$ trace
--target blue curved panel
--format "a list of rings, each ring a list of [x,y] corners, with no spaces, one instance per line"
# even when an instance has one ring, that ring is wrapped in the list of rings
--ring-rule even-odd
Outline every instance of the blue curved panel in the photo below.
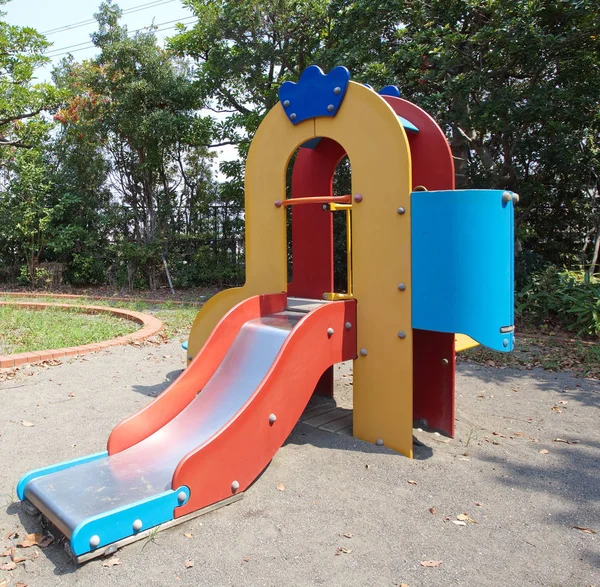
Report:
[[[279,97],[285,113],[294,125],[312,118],[326,116],[332,117],[336,115],[345,95],[350,79],[349,71],[345,67],[339,66],[334,68],[329,74],[325,74],[318,66],[312,65],[305,69],[297,83],[287,81],[282,84],[279,90]]]
[[[458,190],[450,191],[415,192],[411,194],[412,240],[412,328],[442,332],[467,334],[483,345],[499,351],[511,351],[514,346],[514,211],[512,200],[504,202],[502,190]]]
[[[382,95],[391,96],[399,98],[401,97],[401,93],[398,87],[394,85],[387,85],[379,91],[379,94]]]

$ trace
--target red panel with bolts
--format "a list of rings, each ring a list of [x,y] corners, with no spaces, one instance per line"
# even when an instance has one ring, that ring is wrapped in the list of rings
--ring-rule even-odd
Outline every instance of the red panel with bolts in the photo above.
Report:
[[[356,301],[350,300],[327,303],[307,314],[297,325],[286,340],[269,371],[254,393],[231,421],[207,442],[185,456],[174,472],[171,488],[190,487],[191,494],[188,503],[175,509],[175,517],[179,517],[220,501],[246,489],[267,465],[294,428],[311,396],[313,390],[325,367],[356,357],[356,328],[345,330],[346,321],[356,325]],[[271,413],[277,417],[273,423]]]
[[[413,335],[413,420],[419,425],[426,421],[428,429],[436,429],[454,437],[455,405],[455,357],[454,334],[419,330],[414,330]],[[418,133],[407,132],[411,151],[413,187],[421,186],[429,190],[450,190],[455,188],[454,166],[451,149],[443,132],[431,116],[414,104],[399,98],[384,96],[397,115],[402,116],[411,122],[419,129]],[[411,295],[407,288],[405,295]]]
[[[184,372],[159,396],[135,414],[119,423],[109,436],[107,448],[109,454],[118,453],[140,442],[160,429],[182,411],[195,397],[211,378],[235,339],[242,326],[250,320],[283,311],[288,303],[286,293],[254,296],[243,301],[228,312],[219,322],[197,355]]]
[[[333,222],[331,213],[324,212],[320,203],[315,205],[295,206],[292,212],[292,279],[288,286],[288,295],[316,299],[320,299],[325,292],[332,292],[334,287],[333,244]],[[292,198],[327,196],[332,196],[333,178],[337,165],[346,153],[337,142],[323,137],[314,149],[300,148],[292,171]],[[332,398],[334,381],[333,367],[327,367],[315,388],[315,394]]]

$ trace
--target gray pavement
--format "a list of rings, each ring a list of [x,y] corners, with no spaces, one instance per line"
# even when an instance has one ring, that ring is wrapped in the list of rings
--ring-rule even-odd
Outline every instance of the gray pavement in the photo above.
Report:
[[[27,560],[12,571],[0,571],[0,584],[36,586],[163,585],[229,586],[388,586],[405,584],[411,587],[466,586],[600,587],[600,384],[562,374],[491,368],[459,363],[457,381],[457,434],[453,440],[416,430],[415,434],[426,446],[418,447],[414,461],[351,437],[326,432],[300,422],[270,465],[241,501],[118,551],[119,564],[106,568],[114,559],[95,560],[78,567],[71,563],[58,540],[46,548],[17,549]],[[55,367],[25,367],[0,384],[0,489],[5,507],[0,508],[0,538],[18,531],[18,543],[26,532],[40,531],[39,523],[24,512],[15,497],[15,484],[22,474],[33,468],[103,450],[111,428],[162,390],[183,369],[183,355],[176,341],[163,346],[121,347],[72,360]],[[336,368],[336,400],[341,407],[351,408],[351,375],[347,365]],[[459,514],[468,514],[465,525],[454,524]],[[422,561],[442,561],[438,567],[423,567]],[[575,526],[596,530],[596,535],[577,530]],[[10,547],[11,539],[4,539],[0,546]],[[9,559],[0,557],[0,568]]]

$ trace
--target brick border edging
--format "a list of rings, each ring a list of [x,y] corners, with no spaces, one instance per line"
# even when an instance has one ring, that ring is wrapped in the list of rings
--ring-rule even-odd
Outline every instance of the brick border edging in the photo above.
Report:
[[[0,368],[9,368],[28,363],[35,363],[72,356],[77,356],[99,351],[114,346],[119,346],[146,339],[158,333],[163,328],[163,323],[157,318],[151,315],[125,309],[99,306],[82,306],[71,304],[57,304],[38,302],[6,302],[0,301],[0,306],[16,306],[34,310],[38,310],[47,307],[92,314],[105,313],[113,315],[136,322],[143,326],[138,331],[109,340],[72,347],[20,353],[9,355],[0,356]]]
[[[61,299],[86,299],[110,302],[109,301],[130,303],[143,302],[153,304],[165,304],[201,306],[207,301],[205,300],[194,301],[174,300],[168,300],[141,298],[117,297],[99,296],[76,294],[65,294],[37,292],[9,292],[0,291],[0,296],[22,297],[26,298],[47,297]]]

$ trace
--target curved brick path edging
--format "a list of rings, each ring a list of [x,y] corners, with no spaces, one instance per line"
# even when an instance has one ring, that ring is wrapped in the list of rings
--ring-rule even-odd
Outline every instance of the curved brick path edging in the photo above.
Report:
[[[8,368],[17,366],[27,363],[35,363],[43,361],[81,355],[105,349],[110,347],[128,344],[135,341],[143,340],[158,333],[162,329],[163,325],[159,319],[151,315],[125,309],[99,306],[81,306],[70,304],[58,304],[35,302],[0,302],[2,306],[16,306],[33,310],[37,310],[49,307],[92,314],[105,313],[136,322],[143,326],[138,330],[129,334],[105,341],[72,347],[29,352],[0,356],[0,368]]]

